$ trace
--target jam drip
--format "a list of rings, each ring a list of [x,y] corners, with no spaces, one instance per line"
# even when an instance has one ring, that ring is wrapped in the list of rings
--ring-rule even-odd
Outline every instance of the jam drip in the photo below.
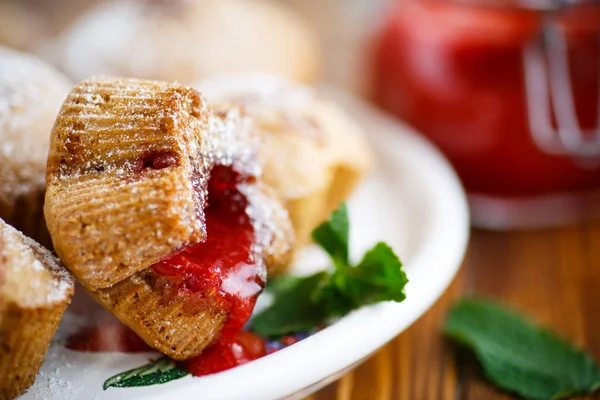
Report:
[[[248,200],[239,190],[238,185],[252,182],[253,178],[243,177],[229,166],[215,166],[208,183],[209,203],[205,213],[207,234],[206,240],[152,266],[153,270],[170,281],[176,287],[180,295],[192,295],[196,298],[216,301],[214,308],[227,312],[227,318],[218,339],[199,356],[181,363],[181,367],[192,374],[198,376],[219,372],[245,363],[266,355],[267,351],[264,341],[255,335],[241,330],[251,315],[258,295],[264,287],[264,265],[255,250],[256,235],[251,219],[247,214]],[[136,353],[152,350],[130,328],[118,323],[86,328],[67,339],[66,347],[76,351],[99,352],[115,351]],[[168,154],[153,154],[144,164],[144,168],[159,169],[171,160]]]
[[[241,331],[253,311],[256,299],[264,286],[264,266],[254,247],[256,239],[255,231],[251,220],[247,213],[248,201],[237,186],[249,182],[254,178],[243,177],[229,166],[216,166],[212,170],[208,184],[208,206],[205,211],[207,236],[206,240],[156,264],[152,267],[159,274],[173,281],[182,295],[193,294],[202,298],[216,299],[218,309],[227,311],[227,317],[218,339],[199,356],[182,363],[182,367],[192,374],[198,376],[217,372],[228,369],[252,360],[266,354],[265,346],[262,340],[249,333]]]
[[[83,352],[115,352],[136,353],[153,351],[150,347],[130,329],[121,323],[116,322],[114,323],[104,324],[100,326],[90,326],[68,337],[65,344],[65,347],[72,350]]]

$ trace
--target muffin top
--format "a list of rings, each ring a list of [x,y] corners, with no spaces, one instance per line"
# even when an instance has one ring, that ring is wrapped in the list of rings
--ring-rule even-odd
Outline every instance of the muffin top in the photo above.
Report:
[[[46,249],[40,245],[0,219],[0,298],[6,302],[13,302],[21,307],[32,308],[45,307],[64,302],[73,294],[73,280],[58,258],[54,256]]]
[[[358,171],[367,171],[372,163],[370,149],[359,126],[336,104],[326,98],[315,88],[295,84],[282,79],[273,79],[259,88],[241,87],[221,91],[208,89],[207,97],[215,102],[215,107],[225,108],[233,104],[243,108],[253,118],[256,129],[261,140],[260,153],[263,169],[263,179],[270,185],[285,199],[301,197],[327,188],[337,167],[342,167]]]
[[[0,208],[8,211],[15,206],[16,199],[33,191],[43,189],[45,185],[45,170],[50,134],[54,121],[62,103],[71,88],[67,79],[49,66],[32,56],[14,51],[0,45]]]
[[[107,2],[91,9],[85,14],[57,41],[56,63],[75,80],[84,79],[97,74],[103,74],[192,83],[210,75],[237,72],[258,72],[279,74],[303,81],[311,80],[316,77],[319,67],[316,40],[311,31],[293,11],[276,2],[235,0],[205,0],[201,1],[179,0],[168,1],[125,0]]]

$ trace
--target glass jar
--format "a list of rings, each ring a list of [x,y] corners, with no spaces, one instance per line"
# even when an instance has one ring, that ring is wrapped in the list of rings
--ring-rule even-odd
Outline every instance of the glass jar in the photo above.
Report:
[[[375,102],[414,126],[439,146],[457,170],[469,194],[474,224],[497,228],[528,227],[569,222],[600,211],[600,1],[552,2],[545,0],[471,0],[402,0],[395,5],[377,41],[374,60],[373,93]]]

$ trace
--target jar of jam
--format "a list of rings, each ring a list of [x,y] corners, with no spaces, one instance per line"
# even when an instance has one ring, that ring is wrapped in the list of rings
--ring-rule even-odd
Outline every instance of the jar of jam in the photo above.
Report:
[[[432,140],[446,155],[454,166],[468,191],[475,225],[497,228],[531,227],[568,222],[600,212],[600,0],[563,1],[539,0],[401,0],[395,4],[377,40],[374,59],[373,94],[375,102],[407,122]]]

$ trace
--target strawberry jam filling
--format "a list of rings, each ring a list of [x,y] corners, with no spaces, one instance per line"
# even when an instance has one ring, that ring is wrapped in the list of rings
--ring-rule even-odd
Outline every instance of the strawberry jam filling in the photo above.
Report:
[[[205,210],[205,217],[207,236],[205,241],[190,247],[152,266],[154,271],[170,281],[177,288],[178,294],[215,301],[215,308],[228,313],[220,334],[216,341],[203,351],[201,355],[181,363],[181,367],[193,375],[200,376],[223,371],[259,358],[267,354],[264,340],[253,334],[242,330],[252,313],[256,299],[264,287],[265,272],[263,262],[255,252],[256,232],[247,211],[248,202],[239,185],[252,183],[253,177],[243,177],[228,166],[217,166],[212,169],[208,186],[208,205]],[[67,338],[66,347],[73,350],[91,352],[119,351],[124,352],[143,352],[152,350],[130,328],[118,323],[89,327]],[[140,169],[162,169],[178,161],[169,153],[149,153],[140,164]]]
[[[178,159],[176,153],[169,151],[149,151],[142,156],[137,162],[137,164],[135,167],[135,171],[139,173],[147,169],[161,170],[178,164]]]
[[[218,339],[199,356],[182,363],[182,367],[192,374],[198,376],[214,373],[240,365],[266,354],[265,346],[262,340],[249,333],[241,331],[253,311],[256,299],[264,286],[264,266],[255,251],[255,231],[251,220],[247,213],[248,200],[240,190],[239,185],[251,182],[253,178],[243,177],[230,167],[216,166],[212,171],[208,186],[208,206],[205,211],[205,216],[207,236],[206,240],[156,264],[152,268],[159,274],[176,282],[180,294],[190,294],[204,298],[215,299],[219,309],[227,310],[227,317]]]
[[[203,376],[223,371],[246,363],[261,357],[267,354],[266,347],[264,340],[257,336],[247,331],[240,331],[234,340],[224,340],[222,337],[203,351],[201,355],[181,363],[181,367],[188,372],[196,376]]]

